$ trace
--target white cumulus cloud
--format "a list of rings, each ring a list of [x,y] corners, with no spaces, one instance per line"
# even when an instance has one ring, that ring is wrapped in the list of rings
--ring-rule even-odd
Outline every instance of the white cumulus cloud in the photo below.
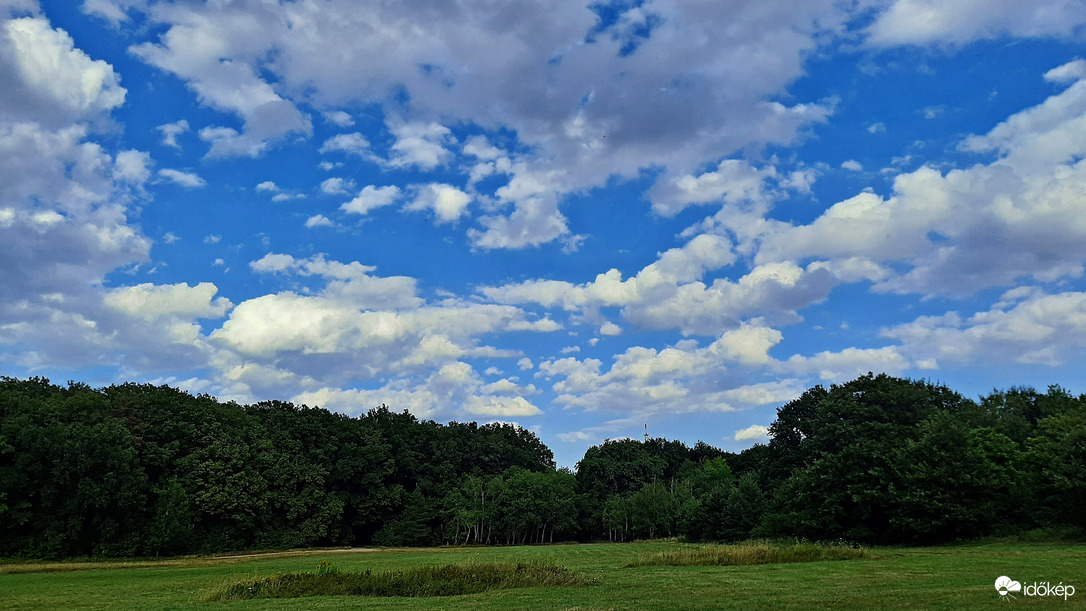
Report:
[[[132,316],[148,320],[172,316],[186,318],[221,318],[232,307],[232,303],[224,297],[214,297],[219,290],[213,283],[204,282],[192,287],[183,283],[168,285],[155,285],[148,283],[112,289],[104,296],[105,303],[111,307]]]
[[[392,185],[380,187],[373,185],[368,185],[360,191],[356,197],[341,206],[340,211],[364,215],[375,209],[391,205],[401,197],[401,190],[396,186]]]
[[[891,6],[880,14],[868,30],[870,44],[882,46],[909,44],[917,45],[940,44],[963,44],[976,40],[1008,35],[1029,37],[1040,36],[1072,37],[1086,21],[1086,6],[1073,0],[957,0],[950,2],[935,0],[895,0]]]
[[[767,426],[761,425],[752,425],[747,428],[735,431],[733,438],[734,441],[764,440],[768,440],[769,436],[769,430]]]
[[[446,184],[429,184],[419,188],[416,198],[404,207],[412,211],[431,210],[434,214],[438,223],[451,223],[456,221],[467,212],[468,205],[473,201],[470,195],[456,188]]]

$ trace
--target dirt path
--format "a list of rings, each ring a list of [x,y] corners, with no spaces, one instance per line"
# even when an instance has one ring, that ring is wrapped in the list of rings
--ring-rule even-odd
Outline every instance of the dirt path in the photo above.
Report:
[[[24,562],[0,563],[0,575],[23,573],[58,572],[89,570],[146,568],[170,566],[212,566],[223,560],[243,559],[267,557],[295,556],[377,552],[375,548],[316,548],[281,551],[256,552],[250,553],[164,559],[112,560],[76,560],[53,562]]]

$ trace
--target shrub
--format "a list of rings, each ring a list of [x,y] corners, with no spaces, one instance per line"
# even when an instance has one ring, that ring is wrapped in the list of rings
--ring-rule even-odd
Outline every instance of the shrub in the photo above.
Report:
[[[221,601],[260,598],[282,598],[349,595],[362,596],[407,597],[450,596],[479,593],[494,590],[530,587],[580,586],[592,583],[563,567],[539,562],[521,563],[477,563],[422,567],[400,571],[376,571],[349,572],[334,570],[327,564],[323,573],[319,564],[317,573],[293,573],[229,585],[208,597],[212,601]]]
[[[691,546],[678,550],[658,553],[641,557],[628,565],[628,567],[647,566],[732,566],[858,559],[868,557],[867,551],[861,547],[854,547],[847,544],[823,544],[804,542],[788,544],[776,544],[765,541],[753,541],[735,545]]]

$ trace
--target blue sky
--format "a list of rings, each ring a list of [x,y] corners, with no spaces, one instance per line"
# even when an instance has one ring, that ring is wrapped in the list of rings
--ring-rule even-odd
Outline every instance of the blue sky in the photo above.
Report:
[[[104,384],[127,381],[163,383],[242,402],[283,398],[357,415],[381,403],[435,420],[507,421],[535,430],[567,466],[602,439],[650,434],[739,450],[762,441],[777,408],[811,386],[845,381],[868,371],[931,379],[974,396],[1013,385],[1061,385],[1080,393],[1086,333],[1086,5],[1073,1],[795,0],[717,2],[457,2],[53,0],[0,0],[0,373]]]

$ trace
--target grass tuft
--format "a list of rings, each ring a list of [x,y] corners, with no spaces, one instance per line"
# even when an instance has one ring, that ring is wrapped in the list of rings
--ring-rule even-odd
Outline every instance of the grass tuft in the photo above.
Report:
[[[207,601],[223,601],[262,598],[287,598],[321,596],[426,597],[472,594],[494,590],[533,587],[582,586],[594,583],[563,567],[541,562],[519,562],[515,563],[475,563],[420,567],[401,571],[377,571],[347,572],[318,566],[318,572],[292,573],[232,584],[210,595]]]
[[[786,544],[779,544],[763,541],[751,541],[734,545],[691,546],[639,557],[627,565],[627,567],[658,566],[735,566],[859,559],[869,556],[865,548],[839,544],[821,544],[805,542]]]

